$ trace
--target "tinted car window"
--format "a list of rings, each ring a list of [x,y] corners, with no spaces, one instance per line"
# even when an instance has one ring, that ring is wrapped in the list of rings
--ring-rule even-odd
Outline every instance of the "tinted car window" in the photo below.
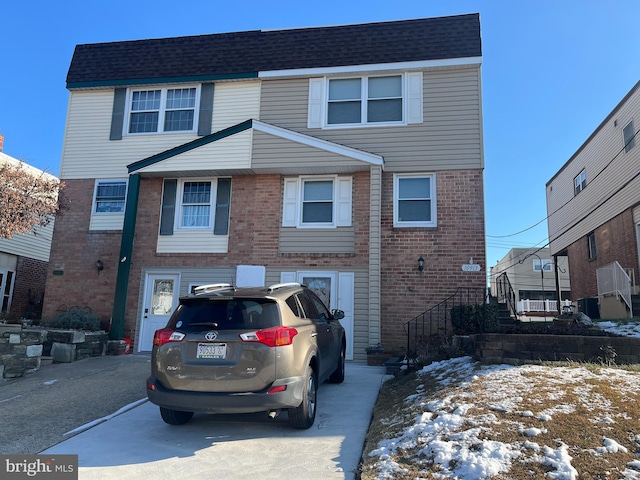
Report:
[[[330,314],[327,308],[324,304],[314,293],[310,291],[305,291],[310,298],[314,305],[317,312],[317,318],[324,321],[328,321],[330,317]]]
[[[286,299],[286,303],[288,306],[296,316],[300,318],[304,318],[304,313],[301,312],[300,308],[295,295],[293,295]]]
[[[214,328],[222,330],[257,330],[279,325],[279,314],[277,304],[271,300],[249,299],[213,300],[207,298],[200,299],[185,299],[180,305],[169,320],[168,326],[184,332],[195,331]]]
[[[304,318],[313,319],[317,319],[318,316],[315,307],[309,297],[302,292],[302,293],[296,295],[304,311]]]

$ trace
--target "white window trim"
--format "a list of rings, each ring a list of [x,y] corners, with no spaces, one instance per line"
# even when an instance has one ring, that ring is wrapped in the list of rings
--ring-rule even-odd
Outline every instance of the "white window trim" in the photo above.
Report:
[[[352,208],[353,200],[352,185],[353,179],[349,176],[327,175],[318,176],[310,175],[306,175],[293,178],[285,178],[285,182],[283,204],[283,215],[282,226],[301,228],[336,228],[342,226],[351,226],[352,220]],[[332,218],[333,222],[311,223],[302,223],[302,210],[304,187],[305,181],[333,181]]]
[[[578,194],[586,188],[586,170],[582,169],[579,174],[575,176],[573,181],[574,187],[574,196]],[[584,179],[581,178],[584,176]],[[581,180],[578,182],[576,181]]]
[[[628,121],[622,129],[623,142],[625,153],[629,152],[635,147],[636,143],[635,132],[635,128],[633,119]],[[627,143],[624,132],[631,126],[631,137]]]
[[[394,223],[394,227],[398,228],[425,227],[437,227],[437,221],[436,182],[436,177],[435,173],[413,173],[409,174],[394,174],[393,196],[394,208],[393,213]],[[431,178],[431,184],[430,198],[431,202],[431,221],[427,222],[415,221],[398,221],[399,205],[399,180],[405,178]]]
[[[383,74],[379,73],[375,74],[340,76],[334,76],[310,79],[309,88],[308,128],[337,129],[364,128],[386,127],[405,126],[409,124],[423,122],[423,103],[422,72],[388,72]],[[389,122],[366,122],[366,107],[368,100],[367,91],[369,78],[391,77],[400,75],[402,90],[402,120]],[[332,124],[328,123],[329,84],[330,80],[347,79],[357,79],[362,79],[361,92],[361,122],[357,123]]]
[[[128,185],[128,178],[120,178],[118,179],[96,179],[94,184],[94,188],[92,204],[92,215],[124,215],[126,208]],[[122,212],[97,212],[97,192],[99,184],[111,183],[115,182],[125,182],[125,191],[124,206]]]
[[[167,135],[172,134],[197,133],[198,125],[200,102],[201,84],[189,84],[187,85],[151,86],[132,88],[127,89],[125,108],[125,117],[123,123],[123,136]],[[194,118],[192,130],[163,131],[164,126],[164,120],[166,109],[166,99],[168,90],[181,89],[189,89],[194,87],[196,91],[194,110]],[[153,91],[156,90],[161,90],[161,96],[158,123],[158,130],[155,132],[146,132],[130,133],[129,130],[132,110],[131,112],[133,93],[143,91]]]
[[[533,271],[538,272],[542,271],[540,267],[542,263],[542,269],[544,272],[548,272],[552,271],[552,269],[553,263],[551,259],[542,259],[541,261],[537,259],[533,259]]]
[[[190,178],[178,179],[176,198],[175,216],[174,223],[174,231],[213,231],[215,223],[215,215],[217,192],[217,177],[198,177],[194,178]],[[207,227],[199,226],[182,226],[182,212],[184,187],[185,183],[190,183],[192,182],[209,182],[211,185],[209,207],[210,207],[209,218],[209,224]]]

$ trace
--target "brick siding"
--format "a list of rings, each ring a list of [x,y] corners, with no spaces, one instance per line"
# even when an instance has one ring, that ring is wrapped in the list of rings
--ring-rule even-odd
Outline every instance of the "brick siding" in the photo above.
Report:
[[[596,242],[596,259],[589,259],[589,254],[587,237],[582,237],[567,248],[569,262],[572,300],[576,301],[580,298],[597,297],[598,293],[597,288],[596,269],[617,260],[623,268],[634,268],[636,275],[636,281],[638,281],[638,253],[635,226],[633,220],[632,209],[628,209],[599,227],[594,231]]]
[[[7,318],[13,319],[22,318],[39,319],[41,315],[43,298],[44,294],[48,262],[22,256],[18,257],[15,280],[10,311]]]
[[[382,203],[385,207],[382,212],[381,309],[381,334],[383,347],[388,351],[402,350],[407,345],[403,324],[453,294],[458,287],[475,287],[482,288],[486,286],[486,272],[484,228],[483,179],[482,170],[437,171],[436,178],[437,212],[437,226],[433,228],[393,228],[393,173],[383,173]],[[463,272],[461,266],[468,263],[472,256],[474,263],[481,265],[481,272]],[[422,256],[425,260],[424,272],[417,269],[417,260]]]

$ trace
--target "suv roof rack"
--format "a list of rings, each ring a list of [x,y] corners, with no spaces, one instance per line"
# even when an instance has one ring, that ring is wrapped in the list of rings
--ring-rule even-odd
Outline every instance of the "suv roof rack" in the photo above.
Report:
[[[286,282],[288,283],[284,283],[274,284],[268,287],[267,292],[270,293],[274,292],[276,290],[283,288],[296,288],[301,286],[301,284],[297,282]]]
[[[218,290],[222,290],[233,289],[233,285],[226,283],[219,283],[215,284],[210,284],[199,286],[194,289],[194,294],[199,294],[206,293]]]

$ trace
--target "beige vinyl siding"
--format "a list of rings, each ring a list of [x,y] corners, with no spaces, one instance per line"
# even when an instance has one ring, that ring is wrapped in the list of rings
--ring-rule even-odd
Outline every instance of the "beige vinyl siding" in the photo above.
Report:
[[[319,167],[327,174],[333,174],[347,172],[352,172],[357,169],[361,170],[368,169],[369,165],[363,162],[323,150],[278,137],[259,131],[255,131],[253,137],[253,152],[252,167],[257,170],[265,171],[272,169],[285,173],[289,168],[292,173],[299,172],[306,167],[314,166],[314,173],[320,174]]]
[[[11,239],[0,238],[0,252],[4,252],[10,254],[48,262],[49,260],[53,230],[54,222],[52,222],[45,227],[35,227],[36,234],[31,232],[14,235]]]
[[[369,244],[369,266],[368,277],[369,283],[368,288],[369,296],[368,312],[369,310],[369,336],[368,345],[376,345],[381,342],[380,322],[381,272],[381,213],[382,171],[381,167],[372,167],[370,175],[370,221]]]
[[[385,157],[385,169],[389,171],[426,171],[483,168],[479,67],[474,66],[442,69],[424,70],[423,80],[424,123],[399,126],[316,129],[307,129],[309,79],[304,78],[281,80],[263,80],[261,99],[261,121],[279,126]]]
[[[227,253],[228,249],[228,236],[218,235],[214,235],[211,230],[175,230],[173,235],[159,235],[157,245],[157,253]]]
[[[279,235],[279,253],[355,253],[355,232],[353,227],[343,227],[322,229],[311,228],[281,227]]]
[[[110,141],[109,137],[113,105],[114,89],[73,91],[70,95],[60,175],[62,179],[83,178],[119,178],[127,175],[127,165],[199,138],[195,133],[181,133],[138,135],[124,135],[121,140]],[[251,81],[246,84],[242,82],[215,85],[214,92],[213,131],[228,127],[257,116],[259,111],[259,82]]]
[[[621,190],[617,192],[622,186],[640,172],[640,139],[636,138],[636,146],[628,152],[624,152],[623,129],[632,118],[636,131],[640,127],[640,89],[628,99],[563,168],[547,185],[547,211],[551,253],[555,254],[591,232],[599,226],[640,202],[640,177],[636,178]],[[586,173],[586,186],[578,195],[574,195],[574,178],[584,169]],[[584,217],[583,221],[576,223]]]
[[[251,81],[249,82],[243,82],[221,83],[215,85],[214,90],[214,100],[213,111],[212,132],[216,132],[223,129],[240,123],[249,119],[259,119],[260,97],[260,81]]]
[[[368,267],[364,266],[356,267],[340,267],[331,271],[342,272],[354,272],[354,351],[354,361],[359,362],[366,362],[366,348],[370,345],[369,340],[369,288]],[[280,276],[281,272],[311,271],[313,270],[305,266],[291,266],[278,269],[267,267],[266,272],[266,286],[270,285],[280,283]],[[335,267],[328,268],[322,268],[322,271],[330,270]]]
[[[139,173],[186,172],[196,172],[239,169],[249,169],[251,164],[251,151],[252,133],[249,129],[239,133],[172,157],[139,170]]]
[[[102,215],[93,213],[91,216],[89,230],[122,230],[123,226],[124,218],[124,214],[104,214]]]

